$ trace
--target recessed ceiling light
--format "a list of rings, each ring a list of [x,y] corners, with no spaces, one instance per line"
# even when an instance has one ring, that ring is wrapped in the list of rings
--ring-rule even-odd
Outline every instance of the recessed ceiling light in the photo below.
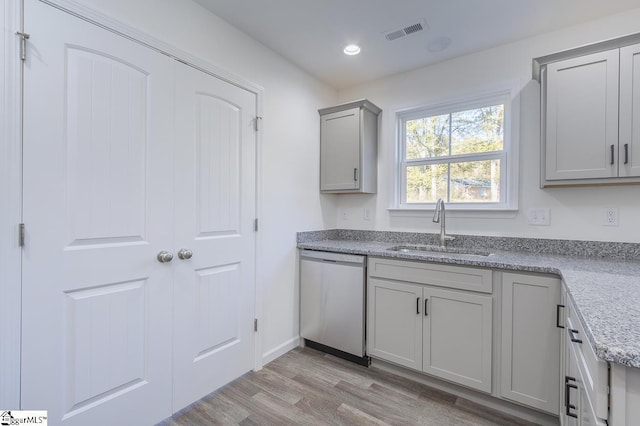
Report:
[[[346,46],[343,51],[346,55],[350,55],[351,56],[359,54],[361,50],[359,46],[355,44],[350,44]]]

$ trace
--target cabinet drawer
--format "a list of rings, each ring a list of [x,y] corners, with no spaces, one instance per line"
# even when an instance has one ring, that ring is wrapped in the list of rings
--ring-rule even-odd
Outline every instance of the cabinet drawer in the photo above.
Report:
[[[368,270],[369,276],[436,286],[488,293],[492,293],[492,271],[488,269],[454,266],[421,262],[403,261],[391,259],[369,257]]]
[[[602,419],[607,419],[608,415],[608,368],[607,363],[597,357],[584,331],[584,328],[578,317],[575,306],[570,300],[568,306],[566,329],[568,340],[567,340],[575,354],[578,363],[578,367],[584,383],[584,390],[596,416]]]

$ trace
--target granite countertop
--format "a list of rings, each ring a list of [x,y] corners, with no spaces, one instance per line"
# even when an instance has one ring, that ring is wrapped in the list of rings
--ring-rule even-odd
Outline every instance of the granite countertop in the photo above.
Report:
[[[488,257],[470,254],[390,251],[389,248],[404,244],[420,244],[437,245],[435,234],[420,234],[334,230],[298,234],[298,248],[410,260],[416,260],[514,271],[553,274],[562,278],[576,307],[588,338],[598,357],[603,360],[632,367],[640,368],[640,257],[640,244],[589,242],[562,240],[517,239],[485,237],[460,237],[452,247],[460,247],[491,252]],[[423,239],[417,243],[416,238]]]

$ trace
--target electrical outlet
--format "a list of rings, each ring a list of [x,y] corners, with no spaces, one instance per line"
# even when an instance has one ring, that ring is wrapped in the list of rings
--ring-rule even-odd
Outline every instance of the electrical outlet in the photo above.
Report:
[[[533,208],[529,210],[527,216],[528,222],[530,225],[541,226],[549,226],[550,222],[550,208]]]
[[[343,209],[342,212],[342,220],[347,221],[345,220],[349,220],[349,210],[347,209]]]
[[[369,207],[365,207],[363,211],[363,219],[368,221],[371,220],[371,210]]]
[[[619,209],[615,208],[606,208],[604,211],[603,221],[603,225],[606,226],[619,226]]]

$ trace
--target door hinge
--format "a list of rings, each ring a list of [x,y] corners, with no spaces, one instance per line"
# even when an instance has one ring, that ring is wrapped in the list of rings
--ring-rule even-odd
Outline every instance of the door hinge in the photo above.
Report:
[[[19,240],[19,245],[20,247],[24,247],[25,243],[25,224],[20,222],[18,230],[19,232],[18,238]]]
[[[254,221],[254,232],[257,232],[258,230],[258,218],[255,218]]]
[[[254,332],[257,332],[258,330],[258,319],[256,318],[254,318]]]
[[[27,60],[26,59],[26,42],[30,37],[30,35],[26,33],[22,32],[16,32],[16,36],[20,37],[20,59],[23,61]]]
[[[256,116],[255,121],[255,131],[259,131],[260,129],[260,124],[259,124],[263,118],[261,117],[263,116]]]

